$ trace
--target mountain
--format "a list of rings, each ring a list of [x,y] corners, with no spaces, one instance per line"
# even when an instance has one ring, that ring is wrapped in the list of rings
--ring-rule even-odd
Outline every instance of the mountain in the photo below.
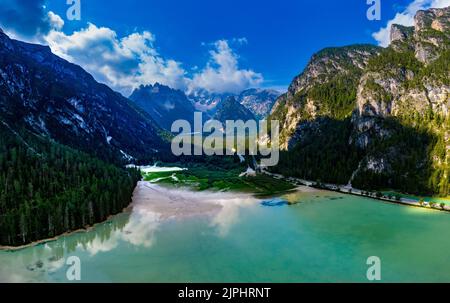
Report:
[[[138,89],[134,90],[129,99],[135,102],[137,106],[141,107],[144,110],[156,121],[159,126],[169,131],[170,131],[173,122],[180,119],[186,120],[193,123],[195,109],[193,104],[186,96],[184,92],[156,83],[155,85],[141,86]]]
[[[270,119],[280,121],[281,130],[280,137],[280,142],[283,149],[294,146],[301,138],[303,129],[320,117],[327,117],[340,119],[351,116],[352,112],[356,105],[356,89],[360,78],[370,58],[379,52],[380,48],[369,45],[355,45],[344,47],[324,49],[313,56],[303,73],[296,77],[291,84],[287,93],[279,97],[273,108]]]
[[[68,231],[74,231],[104,221],[111,215],[119,213],[129,205],[135,187],[141,176],[139,171],[131,169],[125,169],[102,161],[90,155],[57,143],[24,129],[14,131],[4,124],[0,123],[0,183],[2,184],[0,192],[0,245],[13,246],[24,245],[37,240],[52,238]]]
[[[166,145],[160,137],[163,132],[149,115],[137,107],[129,100],[106,86],[95,81],[93,77],[81,68],[54,55],[48,47],[26,43],[10,39],[6,34],[0,31],[0,122],[12,129],[24,128],[62,144],[87,152],[103,159],[121,158],[128,161],[132,158],[149,157],[157,154],[159,149]]]
[[[160,136],[166,133],[156,125],[150,116],[127,99],[104,85],[97,83],[92,76],[79,67],[52,54],[49,48],[12,40],[0,30],[0,184],[0,245],[18,246],[42,239],[51,238],[66,232],[80,229],[105,220],[111,215],[119,213],[129,205],[135,187],[141,176],[140,171],[121,167],[126,162],[137,160],[149,160],[167,155],[165,151],[168,145]]]
[[[263,119],[269,114],[276,100],[280,93],[274,90],[266,89],[248,89],[239,94],[223,93],[212,93],[205,90],[197,90],[189,94],[188,97],[194,103],[196,110],[203,112],[213,117],[219,104],[220,104],[230,97],[234,97],[238,102],[252,112],[257,119]]]
[[[256,119],[252,112],[239,103],[236,98],[231,96],[226,99],[222,102],[218,104],[215,114],[213,118],[223,123],[225,125],[226,120],[241,120],[245,122],[249,120],[254,120]]]
[[[277,171],[307,179],[343,184],[350,183],[356,187],[371,190],[390,188],[408,193],[450,195],[449,180],[450,126],[449,118],[450,72],[450,29],[449,7],[441,9],[433,9],[417,12],[414,27],[393,25],[391,31],[391,45],[385,49],[363,45],[326,49],[313,56],[305,71],[294,79],[287,93],[279,98],[271,114],[271,119],[279,119],[282,125],[281,138],[282,147],[287,151],[283,153]]]
[[[391,46],[381,52],[378,57],[371,59],[359,84],[357,96],[357,107],[352,119],[353,130],[350,142],[365,152],[365,158],[361,161],[352,183],[361,187],[367,187],[369,183],[379,187],[393,187],[408,191],[415,189],[421,192],[444,195],[450,194],[449,178],[450,132],[449,110],[450,104],[450,7],[440,9],[434,9],[416,12],[414,27],[392,26],[391,33]]]
[[[203,112],[209,116],[213,116],[217,108],[217,106],[228,98],[235,95],[228,93],[214,93],[203,89],[199,89],[189,93],[188,97],[193,103],[197,111]]]
[[[267,89],[249,89],[240,93],[237,97],[237,101],[251,111],[255,115],[257,119],[263,119],[267,117],[280,94],[278,91]]]

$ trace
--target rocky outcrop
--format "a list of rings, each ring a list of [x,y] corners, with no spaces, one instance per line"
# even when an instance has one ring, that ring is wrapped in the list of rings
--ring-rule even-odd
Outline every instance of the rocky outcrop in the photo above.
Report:
[[[434,9],[427,11],[419,11],[415,18],[415,25],[412,29],[396,25],[392,25],[392,46],[382,52],[378,58],[369,64],[358,86],[357,103],[357,110],[353,119],[355,124],[356,136],[361,135],[366,138],[365,132],[371,130],[361,126],[359,124],[367,125],[368,117],[378,117],[385,118],[393,116],[402,116],[414,111],[424,116],[430,110],[436,115],[448,116],[450,85],[449,87],[448,53],[450,46],[450,41],[447,37],[449,32],[434,32],[446,28],[449,23],[449,8],[446,9]],[[365,149],[370,143],[366,139],[362,140],[357,139],[356,142],[365,143],[359,146]],[[399,48],[399,43],[408,45],[408,47]],[[373,127],[380,127],[375,123],[371,123]],[[433,38],[442,34],[439,40]],[[410,29],[414,30],[411,34]]]
[[[391,43],[397,41],[405,41],[411,37],[413,35],[414,29],[413,27],[408,27],[400,25],[394,24],[391,26],[390,39]]]
[[[355,45],[351,46],[336,48],[327,48],[314,55],[303,73],[295,78],[291,84],[288,91],[288,96],[292,97],[299,92],[308,90],[314,86],[329,81],[339,74],[349,74],[355,69],[363,70],[366,66],[370,57],[371,57],[378,52],[378,48],[370,45]]]
[[[450,104],[450,78],[449,55],[450,46],[449,31],[449,8],[418,11],[415,20],[415,24],[412,29],[394,25],[391,32],[392,43],[390,47],[382,52],[379,57],[369,64],[358,86],[357,103],[357,109],[353,116],[354,132],[349,142],[369,152],[361,171],[361,175],[368,172],[379,174],[391,175],[396,171],[392,169],[402,156],[401,148],[395,141],[391,143],[389,156],[386,151],[374,154],[370,152],[379,142],[388,141],[393,137],[398,136],[398,128],[393,128],[392,123],[387,123],[390,119],[408,127],[418,128],[421,123],[433,123],[432,127],[425,124],[420,127],[439,140],[445,132],[445,124],[439,121],[448,120]],[[439,156],[434,156],[432,160],[434,168],[442,167],[447,152],[443,151]],[[417,168],[422,164],[418,161]]]
[[[417,12],[414,19],[415,23],[414,27],[416,32],[418,32],[429,29],[433,29],[444,33],[448,36],[450,33],[450,11],[448,7],[447,8],[437,9],[433,8],[428,10],[421,10]]]

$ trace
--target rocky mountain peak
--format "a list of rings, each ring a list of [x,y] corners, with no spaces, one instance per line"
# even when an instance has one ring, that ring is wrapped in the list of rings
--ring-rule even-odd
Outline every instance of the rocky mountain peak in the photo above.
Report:
[[[391,43],[397,41],[404,41],[410,38],[412,35],[414,31],[414,27],[408,27],[397,24],[393,24],[391,27],[390,38]]]
[[[280,95],[280,92],[270,89],[254,89],[248,89],[242,92],[237,98],[238,102],[253,112],[258,119],[264,119],[270,112],[273,106],[277,99]]]
[[[427,65],[436,60],[442,52],[450,47],[450,9],[448,8],[436,9],[432,9],[424,11],[418,11],[415,17],[413,27],[407,27],[399,25],[393,25],[391,28],[391,47],[398,52],[402,52],[410,50],[414,51],[417,60]]]
[[[450,6],[445,8],[436,9],[422,10],[418,11],[414,19],[415,23],[415,29],[417,32],[429,29],[433,29],[441,32],[450,31]]]
[[[379,48],[372,45],[351,45],[351,46],[327,48],[313,55],[304,72],[295,78],[289,88],[288,93],[291,97],[302,90],[306,91],[313,86],[319,83],[323,83],[328,81],[337,74],[345,73],[352,69],[356,68],[363,69],[367,64],[369,58],[378,52]]]
[[[238,102],[234,96],[229,96],[222,102],[218,106],[215,114],[213,118],[223,123],[224,123],[228,120],[241,120],[246,121],[251,120],[255,120],[255,117],[251,111]]]
[[[416,12],[414,28],[397,25],[393,25],[391,29],[391,39],[394,43],[382,52],[379,57],[372,61],[362,78],[358,90],[358,113],[362,116],[372,116],[385,117],[401,113],[405,110],[417,111],[423,114],[430,108],[438,113],[447,113],[445,109],[448,105],[449,88],[448,83],[448,72],[445,65],[446,57],[450,48],[448,32],[441,33],[440,29],[444,29],[450,24],[450,8],[444,8]]]
[[[129,98],[131,100],[149,114],[157,123],[161,127],[170,131],[173,121],[181,119],[189,121],[193,119],[195,110],[192,102],[188,99],[183,91],[174,89],[156,82],[154,85],[142,85],[133,91]]]
[[[382,49],[372,45],[359,44],[350,46],[327,48],[315,54],[311,59],[304,71],[294,79],[289,88],[288,92],[277,99],[269,119],[280,121],[281,131],[280,136],[281,148],[287,149],[297,143],[304,125],[319,117],[341,118],[351,115],[356,103],[356,90],[359,80],[371,57],[376,56]]]

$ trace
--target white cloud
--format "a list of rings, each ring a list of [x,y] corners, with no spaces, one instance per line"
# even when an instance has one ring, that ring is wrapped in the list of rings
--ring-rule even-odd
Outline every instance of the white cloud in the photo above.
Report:
[[[52,11],[46,12],[41,0],[32,3],[32,11],[27,2],[15,0],[7,0],[6,4],[0,4],[0,16],[12,25],[4,29],[11,36],[32,43],[48,44],[55,54],[82,67],[94,76],[97,81],[104,83],[125,95],[129,95],[133,89],[141,85],[153,84],[157,82],[177,89],[186,90],[205,89],[212,92],[238,92],[250,87],[257,86],[263,81],[262,75],[250,69],[239,69],[238,62],[239,57],[229,45],[244,45],[248,43],[246,38],[234,38],[229,41],[225,40],[219,40],[212,44],[201,44],[207,46],[212,45],[214,49],[210,51],[211,58],[203,69],[196,66],[188,68],[190,76],[181,63],[172,59],[164,58],[156,49],[154,36],[150,31],[136,32],[124,37],[119,37],[113,29],[106,27],[100,27],[91,23],[85,28],[67,35],[63,30],[65,24],[63,19]],[[15,14],[8,19],[7,8],[14,4],[17,9]],[[24,13],[29,11],[34,13]]]
[[[387,47],[390,43],[390,29],[393,24],[398,24],[406,26],[414,26],[414,17],[418,10],[422,10],[430,8],[441,8],[450,6],[450,0],[414,0],[403,12],[397,13],[393,19],[388,21],[387,26],[382,28],[377,32],[373,33],[373,38],[377,41],[380,46]]]
[[[243,69],[239,69],[238,62],[239,57],[231,48],[227,40],[219,40],[214,43],[214,49],[210,51],[211,60],[210,60],[204,69],[194,75],[190,85],[190,90],[201,89],[205,89],[211,92],[222,93],[226,92],[237,93],[247,88],[260,85],[263,81],[263,77],[262,75],[251,70]],[[245,38],[241,38],[237,41],[241,44],[247,41]]]
[[[166,60],[154,48],[155,39],[151,32],[134,33],[122,38],[118,37],[115,31],[109,28],[89,24],[86,28],[68,35],[54,27],[44,38],[54,53],[70,61],[80,65],[93,75],[99,81],[105,83],[127,95],[135,88],[142,84],[151,84],[158,82],[176,88],[183,89],[187,87],[187,81],[185,77],[185,72],[180,63],[173,60]]]
[[[51,28],[55,30],[60,30],[63,28],[64,24],[64,20],[58,15],[51,11],[48,13],[48,17],[49,23]]]
[[[213,48],[210,52],[210,59],[205,68],[201,70],[193,70],[194,75],[190,79],[181,63],[171,59],[165,59],[157,51],[154,45],[155,41],[153,34],[147,31],[140,33],[134,33],[122,38],[118,37],[115,31],[106,27],[98,27],[92,23],[86,28],[68,35],[61,31],[65,21],[50,11],[49,16],[53,28],[44,38],[54,53],[70,61],[80,65],[93,75],[99,81],[105,83],[126,95],[130,94],[132,90],[142,84],[153,84],[157,82],[179,89],[186,90],[204,89],[213,92],[221,93],[225,92],[236,93],[250,87],[259,86],[263,80],[262,75],[251,70],[239,69],[238,61],[239,57],[231,48],[227,40],[219,40],[212,44]],[[232,39],[233,44],[242,45],[248,43],[246,38]]]

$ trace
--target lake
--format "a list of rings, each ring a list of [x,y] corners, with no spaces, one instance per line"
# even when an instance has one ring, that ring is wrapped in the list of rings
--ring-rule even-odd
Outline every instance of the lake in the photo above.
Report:
[[[0,282],[68,282],[66,276],[68,256],[77,256],[81,262],[81,282],[366,282],[367,260],[370,256],[380,257],[382,282],[450,282],[450,216],[446,213],[386,203],[367,198],[309,189],[272,198],[260,199],[229,193],[192,193],[151,185],[158,193],[139,203],[130,212],[119,215],[87,232],[81,232],[61,237],[54,241],[16,251],[0,251]],[[158,199],[158,194],[169,197],[158,206],[172,208],[172,210],[160,208],[159,212],[148,206]],[[196,199],[209,200],[201,208],[190,203]],[[284,202],[299,202],[290,206]]]

